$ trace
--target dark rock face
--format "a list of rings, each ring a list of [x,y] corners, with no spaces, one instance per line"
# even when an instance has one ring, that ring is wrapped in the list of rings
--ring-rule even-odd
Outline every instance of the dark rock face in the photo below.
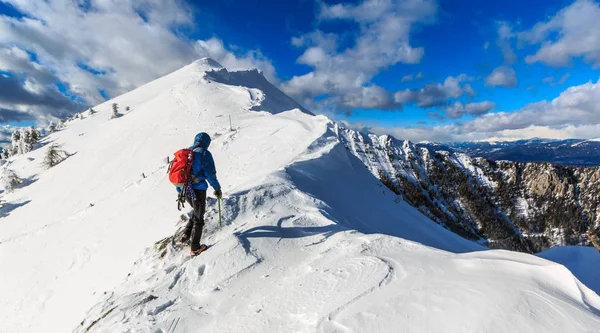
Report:
[[[465,154],[439,150],[435,152],[425,147],[418,147],[407,141],[400,141],[388,136],[365,135],[351,130],[340,128],[338,132],[342,142],[388,187],[433,220],[465,238],[472,239],[492,248],[500,248],[535,253],[557,245],[592,245],[600,243],[600,167],[586,167],[564,166],[547,163],[530,163],[488,160],[483,158],[475,158]]]

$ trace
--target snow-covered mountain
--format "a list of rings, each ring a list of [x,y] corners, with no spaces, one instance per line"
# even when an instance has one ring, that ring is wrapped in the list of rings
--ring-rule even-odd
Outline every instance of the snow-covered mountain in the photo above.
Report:
[[[441,150],[433,150],[387,136],[379,136],[358,133],[347,129],[341,129],[340,133],[346,145],[368,168],[395,192],[400,194],[427,216],[456,233],[490,247],[530,252],[539,252],[559,245],[596,245],[600,250],[600,167],[584,167],[564,166],[547,163],[524,163],[505,161],[493,161]]]
[[[464,153],[474,157],[482,157],[491,160],[497,161],[504,160],[520,162],[544,162],[575,166],[600,166],[600,139],[572,139],[560,140],[535,138],[533,139],[510,141],[500,141],[488,142],[484,141],[470,142],[437,143],[427,142],[417,143],[418,146],[428,148],[433,151],[447,151]]]
[[[600,255],[591,247],[558,248],[539,256],[500,250],[488,250],[443,228],[385,187],[351,147],[365,137],[344,130],[325,117],[312,115],[271,85],[256,71],[228,71],[206,58],[94,108],[98,113],[68,123],[67,127],[46,137],[42,144],[56,143],[72,155],[48,171],[40,167],[46,146],[9,160],[5,165],[27,181],[22,188],[3,194],[0,227],[0,332],[141,332],[164,333],[189,332],[437,332],[594,332],[600,325],[599,273]],[[205,241],[212,248],[193,259],[171,242],[186,215],[176,210],[176,193],[166,177],[167,159],[175,150],[189,145],[196,132],[206,131],[214,138],[211,146],[224,192],[222,229],[218,228],[215,198],[209,198]],[[112,103],[132,108],[121,117],[110,120]]]

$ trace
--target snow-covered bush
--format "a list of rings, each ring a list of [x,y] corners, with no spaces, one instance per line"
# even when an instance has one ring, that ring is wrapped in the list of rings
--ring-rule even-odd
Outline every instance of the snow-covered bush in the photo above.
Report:
[[[63,150],[59,149],[63,146],[56,144],[51,144],[48,148],[44,157],[42,164],[47,169],[52,167],[58,164],[68,157],[69,154]]]
[[[122,115],[118,112],[119,110],[119,108],[117,103],[113,103],[112,106],[113,114],[112,112],[111,119],[114,119],[119,117]]]
[[[0,185],[6,190],[4,191],[10,192],[17,188],[17,187],[23,183],[23,180],[19,177],[18,176],[14,170],[6,168],[3,168],[2,173],[0,177]]]

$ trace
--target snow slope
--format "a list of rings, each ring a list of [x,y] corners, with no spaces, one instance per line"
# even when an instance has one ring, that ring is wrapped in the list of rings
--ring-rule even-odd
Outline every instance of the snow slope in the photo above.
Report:
[[[538,257],[504,251],[488,251],[445,230],[402,201],[398,201],[341,142],[335,124],[323,116],[313,116],[267,82],[257,71],[229,72],[210,59],[204,59],[95,108],[99,113],[70,123],[67,128],[49,136],[45,141],[60,143],[72,156],[51,170],[41,170],[42,148],[7,163],[29,182],[28,186],[2,196],[10,204],[1,209],[0,230],[0,332],[194,332],[395,332],[400,327],[409,332],[507,332],[597,332],[600,325],[600,298],[561,265]],[[224,189],[223,230],[217,228],[215,198],[209,198],[205,242],[213,246],[199,257],[191,259],[170,238],[180,226],[174,190],[166,177],[166,156],[189,144],[198,131],[206,131],[214,138],[211,147]],[[121,118],[109,120],[110,103],[133,108]],[[234,130],[228,129],[231,115]]]

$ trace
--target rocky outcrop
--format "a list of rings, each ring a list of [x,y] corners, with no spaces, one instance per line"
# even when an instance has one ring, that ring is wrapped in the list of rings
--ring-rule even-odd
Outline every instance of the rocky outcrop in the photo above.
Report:
[[[503,161],[494,162],[483,158],[474,158],[465,154],[442,151],[435,152],[423,147],[418,147],[407,141],[397,140],[388,136],[365,135],[348,129],[338,128],[340,140],[388,187],[433,220],[460,235],[494,248],[501,248],[529,252],[539,252],[551,247],[561,245],[583,245],[600,247],[600,167],[575,167],[544,163],[526,163]]]

